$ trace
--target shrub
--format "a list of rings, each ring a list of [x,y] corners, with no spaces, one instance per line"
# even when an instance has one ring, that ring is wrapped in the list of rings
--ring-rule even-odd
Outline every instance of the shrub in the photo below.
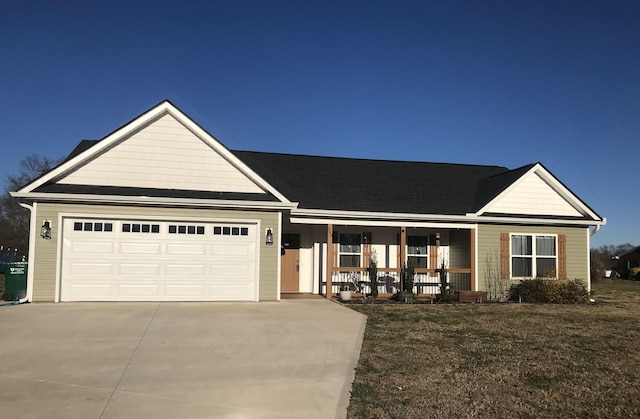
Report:
[[[513,286],[511,292],[511,299],[528,303],[544,303],[567,304],[588,303],[589,295],[586,284],[582,281],[577,279],[573,280],[557,280],[541,279],[522,280],[519,284]]]
[[[640,267],[635,267],[631,269],[629,273],[629,279],[633,280],[640,281]]]

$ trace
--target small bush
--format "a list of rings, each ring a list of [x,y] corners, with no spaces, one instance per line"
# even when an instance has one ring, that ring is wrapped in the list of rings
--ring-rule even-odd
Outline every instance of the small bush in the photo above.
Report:
[[[635,267],[631,269],[629,273],[629,279],[633,280],[640,281],[640,267]]]
[[[589,295],[586,284],[582,281],[577,279],[573,280],[530,279],[521,281],[519,284],[513,286],[511,292],[511,299],[528,303],[541,303],[570,304],[585,303],[589,300]]]

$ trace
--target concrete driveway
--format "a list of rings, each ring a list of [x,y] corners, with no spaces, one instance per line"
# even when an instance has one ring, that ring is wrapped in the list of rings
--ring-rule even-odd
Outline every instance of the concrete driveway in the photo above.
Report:
[[[42,418],[344,418],[365,325],[365,316],[325,300],[284,300],[271,303],[87,303],[33,304],[0,307],[0,411],[3,417]]]

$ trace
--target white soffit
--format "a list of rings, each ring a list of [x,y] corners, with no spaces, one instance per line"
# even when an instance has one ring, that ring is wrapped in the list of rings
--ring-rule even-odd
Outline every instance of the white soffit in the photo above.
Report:
[[[479,215],[488,213],[542,216],[579,217],[589,216],[599,221],[598,216],[594,213],[538,163],[523,176],[506,189],[477,213]]]

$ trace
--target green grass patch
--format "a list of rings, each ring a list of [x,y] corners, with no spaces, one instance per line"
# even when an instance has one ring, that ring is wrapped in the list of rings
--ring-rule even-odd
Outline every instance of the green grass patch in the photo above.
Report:
[[[349,418],[500,417],[588,417],[592,418],[640,417],[640,329],[637,321],[640,304],[640,281],[610,281],[593,283],[595,303],[580,305],[485,304],[463,305],[353,305],[349,307],[369,316],[348,412]]]

